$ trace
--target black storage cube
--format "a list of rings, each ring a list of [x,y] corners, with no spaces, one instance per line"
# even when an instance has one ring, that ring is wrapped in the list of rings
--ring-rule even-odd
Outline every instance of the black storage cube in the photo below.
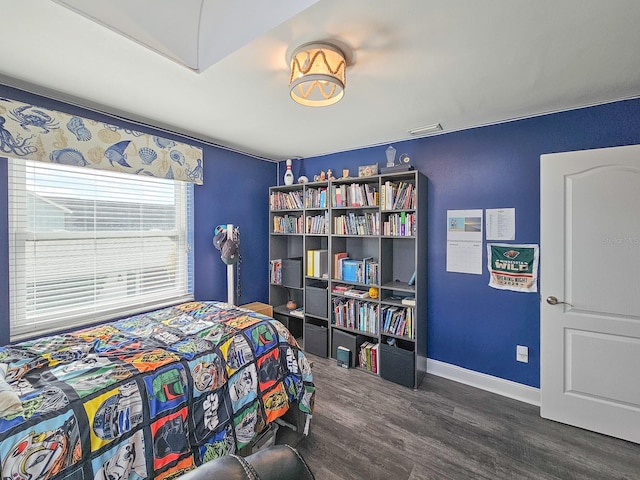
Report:
[[[379,347],[380,361],[380,376],[385,379],[408,387],[413,388],[415,380],[415,370],[414,353],[395,346],[390,346],[381,342]]]
[[[302,337],[302,319],[291,317],[278,313],[274,313],[273,318],[281,322],[290,332],[295,339]]]
[[[333,328],[332,333],[333,336],[332,341],[332,358],[337,358],[337,349],[339,345],[346,348],[351,352],[350,358],[351,358],[350,367],[356,367],[358,363],[359,350],[366,337],[360,335],[356,335]]]
[[[313,286],[306,286],[305,305],[305,313],[320,317],[327,318],[327,289]]]
[[[302,286],[302,257],[298,257],[294,258],[290,258],[282,259],[282,285],[286,287],[301,288]]]
[[[304,352],[327,358],[328,329],[325,327],[312,324],[306,322],[304,336]]]

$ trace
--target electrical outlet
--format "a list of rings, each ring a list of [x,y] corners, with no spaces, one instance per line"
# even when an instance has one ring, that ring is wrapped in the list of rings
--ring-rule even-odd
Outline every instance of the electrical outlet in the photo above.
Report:
[[[516,360],[519,362],[528,363],[528,347],[526,346],[521,345],[517,345],[516,352]]]

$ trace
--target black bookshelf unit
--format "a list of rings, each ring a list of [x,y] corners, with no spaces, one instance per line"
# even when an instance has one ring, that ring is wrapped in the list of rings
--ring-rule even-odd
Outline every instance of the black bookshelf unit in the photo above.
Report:
[[[281,319],[286,318],[301,335],[302,346],[308,353],[335,358],[338,346],[351,352],[351,365],[405,386],[417,388],[424,374],[419,367],[419,358],[426,358],[427,203],[427,178],[417,170],[364,177],[347,178],[270,188],[270,210],[271,224],[269,250],[271,269],[269,301]],[[291,299],[302,312],[289,310],[285,305]],[[282,274],[292,264],[299,264],[294,273]]]

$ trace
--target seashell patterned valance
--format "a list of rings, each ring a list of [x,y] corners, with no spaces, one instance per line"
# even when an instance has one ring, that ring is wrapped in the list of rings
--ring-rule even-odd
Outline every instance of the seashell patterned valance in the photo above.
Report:
[[[0,97],[0,155],[135,174],[186,181],[201,185],[203,181],[203,153],[201,148],[105,123],[15,101]]]

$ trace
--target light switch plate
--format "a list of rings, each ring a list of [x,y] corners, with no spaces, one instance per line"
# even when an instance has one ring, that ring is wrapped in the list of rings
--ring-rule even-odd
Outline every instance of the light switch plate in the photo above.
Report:
[[[528,363],[528,347],[526,346],[521,345],[517,345],[516,354],[516,360],[520,362],[527,363]]]

